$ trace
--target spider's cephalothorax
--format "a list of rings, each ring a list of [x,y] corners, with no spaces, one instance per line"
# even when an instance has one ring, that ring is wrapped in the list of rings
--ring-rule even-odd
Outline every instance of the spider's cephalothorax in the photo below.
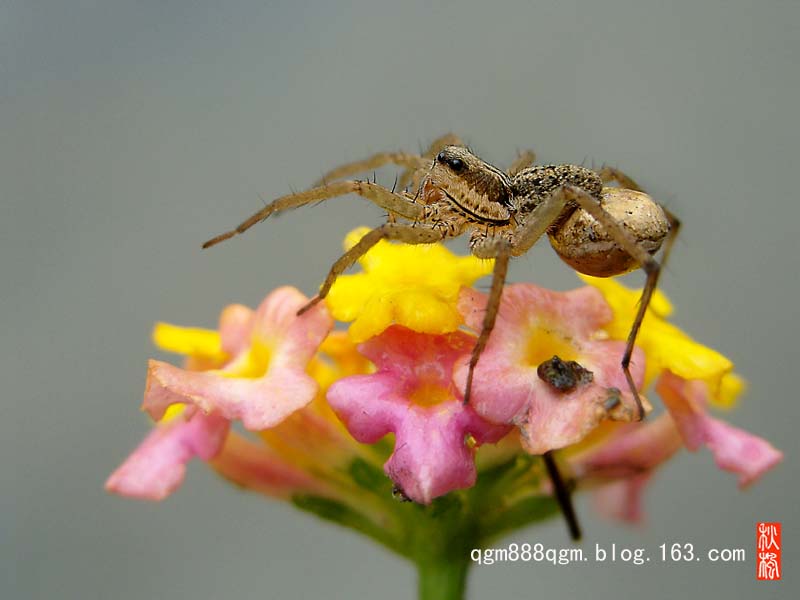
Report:
[[[628,368],[636,336],[658,279],[660,265],[652,256],[667,239],[666,255],[680,223],[642,191],[632,179],[616,169],[605,168],[595,171],[575,164],[535,166],[532,151],[524,154],[505,172],[475,156],[452,135],[439,138],[423,156],[399,152],[378,154],[363,161],[344,165],[327,174],[316,188],[278,198],[232,230],[205,242],[206,248],[242,232],[276,212],[351,193],[357,194],[388,210],[390,221],[372,230],[334,263],[317,296],[299,312],[303,313],[326,296],[336,278],[381,239],[391,239],[413,244],[434,243],[470,231],[470,251],[480,258],[495,258],[495,267],[483,327],[472,354],[464,397],[469,402],[474,369],[491,333],[497,314],[510,256],[522,255],[541,237],[547,234],[554,249],[569,265],[582,273],[604,277],[643,267],[648,277],[621,363],[638,408],[638,418],[644,417],[644,408]],[[338,180],[367,169],[373,169],[392,162],[406,169],[399,181],[410,184],[416,194],[395,191],[368,181]],[[622,187],[603,187],[609,181],[615,181]]]
[[[377,154],[363,161],[346,164],[328,173],[312,189],[278,198],[235,228],[204,243],[207,248],[246,230],[274,213],[354,192],[388,211],[389,221],[369,232],[333,264],[316,298],[298,312],[303,313],[325,297],[338,276],[383,238],[414,244],[434,243],[470,231],[470,251],[480,258],[495,258],[493,278],[481,332],[472,351],[463,402],[469,402],[474,370],[495,323],[510,257],[522,255],[545,234],[560,257],[576,270],[586,274],[605,277],[641,268],[648,274],[637,313],[629,334],[621,365],[638,408],[638,414],[617,414],[616,418],[644,418],[644,408],[629,369],[636,337],[659,277],[660,265],[653,257],[666,239],[662,263],[666,259],[679,227],[679,221],[645,194],[632,179],[616,169],[605,167],[596,172],[579,165],[533,166],[535,155],[529,151],[521,154],[508,171],[503,171],[473,155],[453,134],[437,139],[423,156],[399,152]],[[408,183],[416,193],[400,192],[366,181],[340,179],[390,163],[406,168],[398,181],[402,190]],[[568,487],[561,479],[553,457],[546,453],[543,457],[574,540],[581,534],[570,502]],[[554,365],[563,366],[557,356],[539,367],[539,375],[552,385],[558,380]],[[629,410],[618,402],[619,389],[609,389],[606,411]],[[585,370],[578,363],[564,363],[577,383]],[[621,187],[603,187],[612,180]]]

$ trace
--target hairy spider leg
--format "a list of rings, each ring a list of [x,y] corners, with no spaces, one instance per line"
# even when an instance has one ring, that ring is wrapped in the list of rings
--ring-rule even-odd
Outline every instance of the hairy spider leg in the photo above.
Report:
[[[404,167],[412,172],[429,166],[429,161],[420,156],[403,152],[380,152],[362,160],[344,164],[337,167],[325,173],[321,178],[314,182],[313,187],[318,187],[346,177],[350,177],[362,172],[376,169],[388,164],[395,164]],[[401,185],[400,189],[404,189]]]
[[[561,475],[558,465],[555,459],[553,451],[547,451],[542,455],[548,474],[553,485],[554,494],[567,524],[570,536],[573,541],[577,541],[581,539],[582,535],[580,526],[572,501],[570,488]]]
[[[617,168],[604,166],[597,172],[604,184],[613,181],[619,183],[622,188],[641,192],[645,191],[633,179]]]
[[[507,174],[512,177],[527,168],[532,167],[536,160],[536,153],[532,150],[529,149],[519,152],[517,157],[508,169]]]
[[[662,258],[660,264],[663,270],[667,263],[682,224],[676,215],[662,205],[661,208],[670,224],[670,230],[668,235],[663,244]],[[598,174],[604,183],[611,181],[616,181],[623,188],[640,192],[644,192],[643,188],[634,180],[629,176],[620,170],[612,167],[605,166],[598,171]]]
[[[399,215],[410,220],[420,220],[424,214],[424,206],[414,202],[413,198],[393,192],[377,184],[364,181],[341,181],[324,186],[280,197],[249,217],[235,228],[219,235],[205,242],[201,247],[208,248],[241,233],[275,213],[332,198],[352,193],[362,196],[390,213]]]
[[[409,244],[429,244],[442,241],[447,235],[444,230],[429,226],[392,223],[387,223],[370,231],[357,243],[333,264],[317,295],[296,313],[302,315],[326,297],[338,276],[355,263],[359,258],[365,254],[376,244],[383,239],[400,241]]]
[[[492,256],[495,260],[492,281],[480,334],[472,350],[463,400],[464,404],[468,404],[471,394],[475,367],[487,343],[495,324],[502,296],[502,292],[507,274],[509,260],[511,255],[509,243],[497,238],[488,238],[481,243],[481,247],[476,254],[481,258],[488,258]]]

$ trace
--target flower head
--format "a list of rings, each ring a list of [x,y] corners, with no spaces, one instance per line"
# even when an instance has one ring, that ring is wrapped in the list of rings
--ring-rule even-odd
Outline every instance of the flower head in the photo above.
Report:
[[[459,290],[492,271],[494,261],[480,260],[474,257],[457,257],[440,244],[419,245],[415,246],[381,241],[359,260],[363,273],[339,276],[327,297],[327,304],[336,320],[352,322],[349,332],[354,342],[361,342],[379,334],[392,324],[398,324],[418,332],[440,334],[457,330],[463,322],[457,307]],[[350,232],[345,241],[345,248],[350,249],[369,229],[360,228]]]
[[[333,322],[323,303],[298,318],[307,298],[290,287],[272,292],[255,312],[238,304],[224,309],[217,332],[158,324],[153,337],[160,347],[186,355],[184,368],[151,360],[143,406],[157,423],[145,440],[109,478],[106,488],[118,494],[160,500],[180,486],[187,462],[198,457],[237,486],[289,501],[305,510],[360,531],[419,564],[462,557],[502,533],[557,514],[558,506],[545,467],[557,459],[580,488],[593,488],[607,511],[627,520],[641,519],[643,490],[657,468],[684,446],[692,450],[708,446],[720,467],[738,474],[741,487],[751,484],[783,457],[766,441],[707,415],[707,404],[730,405],[744,386],[728,359],[692,340],[665,320],[671,309],[666,298],[657,293],[643,324],[631,364],[632,379],[641,393],[652,380],[669,410],[655,418],[631,423],[639,413],[620,362],[639,295],[613,281],[590,279],[592,286],[559,294],[526,283],[504,287],[495,327],[475,371],[470,405],[462,403],[468,362],[483,322],[487,296],[465,286],[492,270],[491,262],[453,256],[440,245],[406,246],[381,242],[360,260],[364,273],[340,277],[327,300],[333,317],[352,322],[349,332],[330,332]],[[399,503],[392,497],[392,483],[403,498],[414,502]],[[243,436],[232,426],[236,421],[253,432]],[[347,238],[351,247],[365,231],[357,230]],[[393,434],[393,446],[381,438]]]

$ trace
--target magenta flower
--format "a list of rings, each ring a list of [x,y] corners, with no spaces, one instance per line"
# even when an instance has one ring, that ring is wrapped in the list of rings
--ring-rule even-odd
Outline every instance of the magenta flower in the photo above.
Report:
[[[529,284],[518,284],[505,287],[495,327],[476,369],[471,403],[478,414],[492,422],[519,425],[525,449],[534,455],[579,442],[603,420],[630,421],[636,417],[636,405],[620,366],[625,343],[603,339],[602,326],[612,320],[612,312],[600,293],[589,287],[567,292],[554,292]],[[559,389],[538,375],[540,364],[547,366],[554,356],[564,362],[575,361],[582,367],[573,386]],[[487,298],[485,294],[464,288],[460,297],[459,306],[468,326],[480,331]],[[641,386],[644,370],[644,356],[638,349],[634,354],[631,370],[637,385]],[[456,381],[461,388],[466,382],[467,364],[463,361],[456,370]]]
[[[417,333],[400,326],[392,326],[359,347],[360,352],[374,362],[378,370],[373,374],[347,377],[333,384],[327,394],[328,401],[353,436],[360,442],[374,443],[390,432],[395,434],[395,449],[384,468],[386,473],[405,496],[419,503],[428,504],[435,498],[453,490],[471,487],[475,481],[474,449],[470,437],[478,444],[496,442],[509,431],[509,427],[494,425],[479,417],[471,406],[464,406],[460,390],[452,383],[452,369],[457,359],[470,351],[475,339],[461,332],[439,335]]]

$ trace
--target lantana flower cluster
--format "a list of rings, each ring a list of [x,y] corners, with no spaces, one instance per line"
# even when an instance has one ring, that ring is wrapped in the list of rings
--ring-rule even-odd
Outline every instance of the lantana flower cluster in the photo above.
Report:
[[[414,537],[408,506],[424,507],[437,502],[457,502],[479,541],[558,511],[539,457],[553,450],[562,469],[579,489],[594,489],[608,513],[633,522],[642,518],[641,492],[656,469],[682,448],[710,450],[720,468],[735,473],[744,488],[781,461],[781,453],[764,440],[713,416],[709,410],[730,408],[745,385],[727,358],[695,341],[667,321],[672,306],[657,292],[644,321],[630,369],[648,411],[653,389],[667,410],[638,422],[638,408],[619,364],[640,294],[611,279],[584,278],[585,286],[566,292],[554,292],[529,283],[505,286],[496,325],[476,368],[471,402],[463,401],[469,358],[482,324],[488,295],[469,286],[492,271],[492,261],[455,256],[441,245],[413,246],[381,242],[359,261],[363,272],[339,277],[325,302],[298,316],[308,297],[287,286],[271,292],[256,310],[234,304],[222,310],[217,331],[157,324],[153,336],[158,348],[186,356],[181,367],[152,359],[148,367],[143,408],[155,423],[152,431],[105,483],[109,492],[158,501],[172,494],[183,482],[187,463],[198,458],[239,487],[294,502],[297,506],[354,528],[419,561],[421,542]],[[566,383],[547,376],[547,369],[561,369],[572,364]],[[351,248],[367,230],[351,231],[344,245]],[[335,321],[350,324],[346,330],[334,330]]]

